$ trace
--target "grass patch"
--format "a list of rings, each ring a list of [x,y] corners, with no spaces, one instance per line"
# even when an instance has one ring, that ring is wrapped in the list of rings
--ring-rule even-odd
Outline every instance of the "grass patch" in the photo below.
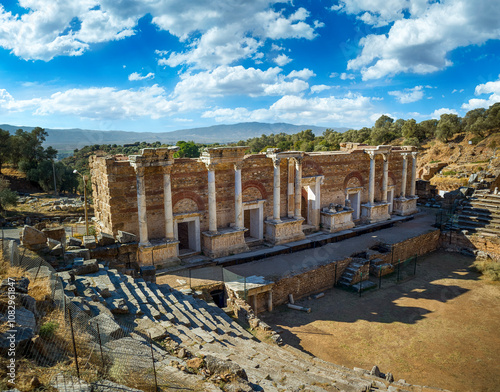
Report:
[[[500,263],[492,260],[476,260],[474,263],[472,268],[483,275],[487,279],[493,281],[500,281]]]
[[[40,327],[39,334],[41,337],[46,339],[52,337],[57,329],[58,329],[59,325],[57,322],[53,321],[49,321],[45,323]]]
[[[448,170],[450,171],[444,171],[441,173],[445,176],[453,176],[457,174],[457,172],[453,170]]]

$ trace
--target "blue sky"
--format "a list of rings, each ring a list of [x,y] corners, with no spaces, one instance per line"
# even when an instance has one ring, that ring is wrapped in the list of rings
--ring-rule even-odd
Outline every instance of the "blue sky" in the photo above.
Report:
[[[372,125],[382,113],[397,118],[422,120],[439,117],[443,113],[456,113],[462,116],[470,109],[487,107],[500,100],[500,8],[495,0],[307,0],[288,2],[232,0],[207,1],[129,0],[7,0],[0,3],[0,123],[57,128],[81,128],[105,130],[161,131],[249,121],[272,122],[358,128]]]

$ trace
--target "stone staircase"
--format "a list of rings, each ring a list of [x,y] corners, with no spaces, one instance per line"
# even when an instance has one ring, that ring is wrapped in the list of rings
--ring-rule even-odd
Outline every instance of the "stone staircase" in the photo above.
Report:
[[[100,264],[98,273],[75,276],[74,281],[68,272],[60,273],[68,297],[91,318],[108,318],[114,327],[107,325],[114,338],[106,339],[105,350],[116,359],[128,358],[131,377],[136,370],[151,365],[151,350],[144,335],[158,341],[167,339],[170,346],[175,345],[175,350],[168,351],[159,345],[154,345],[156,368],[159,374],[173,384],[197,390],[212,391],[221,391],[218,385],[211,382],[203,375],[184,371],[188,358],[204,357],[206,363],[211,358],[244,370],[248,379],[242,389],[224,389],[247,391],[296,391],[305,390],[318,392],[329,391],[429,391],[434,389],[425,387],[414,387],[403,382],[393,382],[391,375],[384,378],[361,369],[350,369],[325,362],[288,346],[283,347],[257,340],[216,305],[164,285],[159,285],[130,277]],[[343,284],[351,285],[359,281],[363,271],[363,280],[368,278],[370,260],[355,258],[342,277]],[[131,330],[131,325],[135,325],[135,329]],[[120,307],[113,305],[120,302]]]
[[[500,236],[500,195],[496,195],[483,190],[484,191],[476,191],[472,197],[464,201],[461,211],[458,212],[456,222],[449,226],[454,229],[466,230],[484,235],[493,236]]]
[[[369,276],[369,272],[370,260],[363,258],[353,258],[350,264],[345,270],[341,276],[339,281],[339,285],[343,287],[348,288],[362,281],[368,280]]]

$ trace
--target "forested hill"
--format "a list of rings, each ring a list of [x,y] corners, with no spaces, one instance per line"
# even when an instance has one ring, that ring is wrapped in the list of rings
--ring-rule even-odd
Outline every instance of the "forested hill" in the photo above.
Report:
[[[158,141],[162,144],[173,144],[182,140],[205,144],[214,143],[229,143],[244,139],[273,134],[294,134],[309,129],[320,135],[327,128],[307,125],[296,125],[284,123],[269,123],[249,122],[227,125],[218,125],[207,127],[186,129],[169,132],[142,132],[108,131],[73,129],[54,129],[46,128],[47,136],[43,146],[51,146],[60,151],[79,149],[89,145],[116,144],[120,145],[138,142],[154,143]],[[0,128],[9,131],[12,135],[19,128],[29,132],[35,127],[14,126],[0,123]],[[336,131],[343,132],[348,128],[335,128]]]

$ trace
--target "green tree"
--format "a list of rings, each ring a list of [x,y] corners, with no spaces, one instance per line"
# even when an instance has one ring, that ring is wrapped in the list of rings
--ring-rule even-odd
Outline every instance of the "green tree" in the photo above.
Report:
[[[9,181],[4,178],[0,178],[0,211],[4,211],[6,206],[12,205],[16,205],[17,203],[17,194],[11,190],[10,189],[10,185]]]
[[[454,114],[442,114],[436,128],[436,137],[441,141],[446,142],[456,133],[461,132],[461,120],[459,116]]]
[[[196,158],[200,156],[199,146],[197,145],[192,141],[187,142],[183,141],[180,141],[175,144],[181,149],[176,153],[176,157],[181,157]]]
[[[0,172],[1,174],[1,170],[4,163],[10,160],[12,145],[11,136],[9,132],[5,130],[0,129]]]
[[[435,136],[438,120],[434,119],[431,119],[420,122],[418,125],[422,134],[422,140],[434,138]]]

